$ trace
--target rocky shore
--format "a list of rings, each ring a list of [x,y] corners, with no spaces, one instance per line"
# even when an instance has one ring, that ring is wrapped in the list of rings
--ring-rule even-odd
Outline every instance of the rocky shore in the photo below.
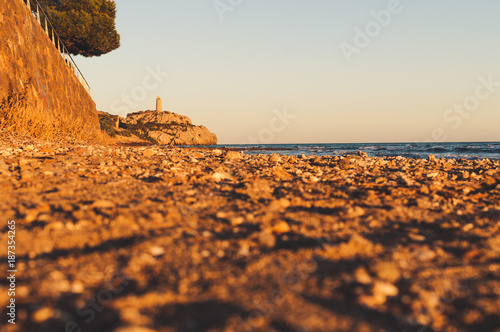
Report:
[[[16,220],[16,254],[18,277],[16,288],[16,325],[6,324],[6,308],[2,311],[2,331],[92,331],[97,332],[212,331],[500,331],[500,161],[468,160],[373,158],[365,155],[320,157],[311,156],[249,155],[220,149],[114,146],[62,145],[5,137],[0,142],[0,200],[2,262],[6,262],[7,220]],[[0,307],[5,308],[9,300],[7,279],[0,283]]]
[[[101,129],[106,131],[110,136],[125,139],[131,137],[138,141],[148,142],[161,145],[216,145],[218,140],[216,135],[208,130],[205,126],[199,126],[193,125],[190,118],[171,112],[165,111],[154,111],[148,110],[127,114],[126,118],[122,118],[116,115],[112,115],[104,112],[98,112],[100,119]]]

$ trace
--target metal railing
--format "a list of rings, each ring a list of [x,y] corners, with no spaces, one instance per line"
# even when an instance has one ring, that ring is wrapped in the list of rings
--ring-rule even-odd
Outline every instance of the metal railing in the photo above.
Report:
[[[88,93],[90,94],[90,86],[86,80],[65,46],[52,25],[46,14],[40,5],[37,0],[23,0],[26,5],[36,19],[40,25],[44,30],[51,41],[55,47],[59,52],[63,58],[66,63],[73,72]]]

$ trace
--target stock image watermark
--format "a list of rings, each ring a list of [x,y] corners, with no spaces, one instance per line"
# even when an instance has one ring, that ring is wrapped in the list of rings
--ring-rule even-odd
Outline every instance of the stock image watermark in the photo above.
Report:
[[[435,310],[440,314],[445,313],[447,305],[452,305],[460,296],[460,292],[466,288],[460,284],[456,279],[453,279],[453,284],[450,290],[446,295],[439,298],[437,306]],[[428,331],[432,331],[431,326],[422,322],[419,322],[419,313],[414,313],[407,319],[409,323],[413,328],[412,332],[413,331],[422,332]],[[408,331],[401,331],[404,332],[410,332]]]
[[[226,14],[234,12],[236,8],[237,8],[242,5],[244,1],[242,0],[214,0],[213,2],[213,6],[218,16],[221,21],[224,21],[226,17]]]
[[[126,275],[122,274],[116,274],[109,282],[108,286],[102,289],[96,293],[95,297],[86,300],[86,306],[82,308],[77,308],[76,311],[77,315],[82,319],[85,324],[91,324],[97,316],[97,314],[102,312],[106,306],[110,304],[116,296],[123,292],[123,291],[128,284],[128,279]],[[82,332],[82,330],[76,321],[68,321],[65,326],[65,332]]]
[[[257,304],[255,309],[244,319],[240,316],[238,319],[238,326],[236,330],[238,332],[253,332],[255,328],[260,324],[257,321],[262,318],[271,316],[275,311],[277,306],[279,306],[283,301],[283,293],[280,287],[276,287],[271,293],[268,299],[262,301]],[[305,261],[298,265],[292,267],[291,271],[282,275],[281,282],[284,288],[291,289],[292,292],[298,291],[297,289],[301,282],[309,278],[318,268],[318,259],[312,258]]]
[[[442,116],[443,121],[447,124],[447,128],[443,127],[438,127],[433,130],[430,137],[422,142],[444,142],[448,140],[448,134],[450,130],[456,131],[461,128],[465,120],[469,119],[473,114],[480,109],[482,103],[492,98],[500,87],[500,81],[496,81],[492,73],[486,77],[482,76],[478,77],[478,83],[475,88],[473,93],[464,98],[461,102],[455,104],[444,112]]]
[[[127,93],[122,93],[120,97],[114,100],[111,105],[111,111],[116,114],[121,113],[125,114],[136,110],[140,103],[147,99],[148,93],[155,90],[170,76],[170,72],[166,72],[158,65],[155,68],[148,66],[145,69],[146,73],[141,82],[141,83],[135,86]]]
[[[370,12],[370,15],[373,19],[369,21],[362,27],[356,26],[354,29],[354,36],[352,42],[342,42],[339,46],[342,53],[348,63],[352,62],[355,55],[361,54],[363,50],[370,46],[375,39],[380,36],[383,31],[390,26],[396,16],[400,15],[404,11],[405,7],[400,0],[390,0],[386,8],[378,11],[374,10]],[[405,0],[411,2],[414,0]]]
[[[261,129],[254,135],[250,135],[242,142],[239,144],[269,144],[273,142],[276,134],[282,132],[298,117],[294,114],[289,112],[287,108],[283,107],[281,110],[275,109],[272,111],[273,115],[269,121],[268,126]]]
[[[258,327],[257,319],[271,316],[275,311],[276,307],[282,303],[283,297],[283,293],[279,286],[276,286],[267,299],[257,304],[257,308],[253,311],[244,319],[240,316],[238,319],[238,323],[237,332],[254,332],[254,327]],[[319,262],[325,260],[318,256],[306,260],[297,265],[293,266],[290,272],[284,273],[281,277],[281,283],[284,288],[289,289],[293,292],[297,292],[301,282],[308,279],[314,273],[318,270]],[[320,247],[323,248],[334,244],[333,241],[318,239],[317,241]]]
[[[7,222],[8,233],[7,236],[7,279],[9,288],[8,289],[8,294],[9,301],[7,307],[8,324],[16,324],[16,301],[15,297],[16,293],[16,276],[17,272],[16,261],[16,220],[11,220]]]
[[[283,297],[283,293],[279,286],[276,286],[270,294],[269,298],[257,304],[257,308],[253,311],[244,319],[240,316],[238,319],[238,325],[237,332],[253,332],[258,323],[255,323],[258,319],[271,316],[275,311],[276,307],[282,303]],[[290,272],[284,273],[281,277],[281,283],[284,288],[289,289],[293,292],[297,292],[301,282],[308,279],[314,273],[318,270],[319,262],[324,260],[322,257],[316,256],[306,260],[297,265],[293,266]],[[323,248],[334,244],[333,241],[318,239],[317,241],[320,247]]]

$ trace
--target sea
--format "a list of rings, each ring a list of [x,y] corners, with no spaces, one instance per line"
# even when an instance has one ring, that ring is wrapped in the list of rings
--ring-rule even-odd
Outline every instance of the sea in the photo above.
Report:
[[[400,156],[408,158],[426,158],[430,155],[434,155],[438,158],[457,159],[463,158],[473,160],[481,159],[500,160],[500,142],[489,142],[437,143],[433,142],[431,143],[375,143],[329,144],[271,144],[237,145],[218,145],[219,148],[227,148],[243,151],[248,154],[270,154],[274,153],[299,156],[304,155],[333,156],[352,155],[357,153],[357,151],[361,151],[373,157],[391,157]]]

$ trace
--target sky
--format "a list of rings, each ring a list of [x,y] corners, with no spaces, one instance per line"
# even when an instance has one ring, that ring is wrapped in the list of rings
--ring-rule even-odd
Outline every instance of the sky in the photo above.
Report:
[[[197,125],[204,125],[218,136],[220,144],[262,143],[354,143],[444,141],[500,141],[500,19],[500,0],[358,0],[354,1],[338,0],[117,0],[117,29],[121,36],[121,48],[105,55],[91,58],[74,57],[91,87],[91,94],[99,110],[123,116],[132,112],[155,109],[157,95],[162,98],[164,110],[188,116]]]

